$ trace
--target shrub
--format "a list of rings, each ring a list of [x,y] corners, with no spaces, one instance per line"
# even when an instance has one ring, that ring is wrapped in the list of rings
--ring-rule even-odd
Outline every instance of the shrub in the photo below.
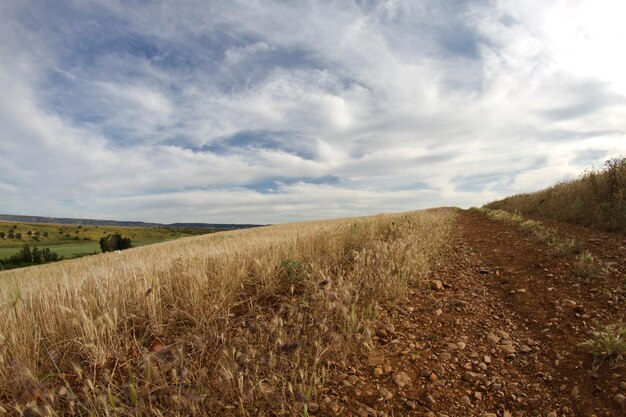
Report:
[[[111,235],[107,235],[100,239],[99,241],[102,252],[107,252],[120,250],[124,250],[132,247],[132,243],[130,238],[124,237],[117,232]]]

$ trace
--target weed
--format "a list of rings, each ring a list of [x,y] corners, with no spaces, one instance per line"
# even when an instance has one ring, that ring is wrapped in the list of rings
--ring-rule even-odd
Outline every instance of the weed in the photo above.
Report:
[[[607,361],[611,364],[619,360],[622,360],[626,354],[626,327],[617,324],[613,324],[605,327],[603,331],[593,332],[591,337],[580,344],[580,346],[586,349],[593,355],[596,367],[600,366],[602,362]]]
[[[587,251],[585,251],[577,256],[573,264],[574,271],[576,276],[582,278],[592,278],[596,277],[604,272],[604,269],[600,261],[594,258],[592,254]]]
[[[307,269],[305,265],[300,261],[296,259],[287,259],[281,262],[281,268],[285,275],[287,280],[292,284],[297,284],[303,281],[304,278],[307,273]]]

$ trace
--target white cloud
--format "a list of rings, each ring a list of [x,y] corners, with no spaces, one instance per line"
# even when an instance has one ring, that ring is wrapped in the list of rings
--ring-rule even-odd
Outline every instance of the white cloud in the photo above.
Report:
[[[626,63],[618,50],[625,31],[619,20],[624,7],[614,2],[566,2],[488,1],[454,6],[436,1],[389,1],[363,5],[340,2],[194,2],[147,4],[109,1],[75,4],[70,1],[51,9],[11,0],[0,9],[0,57],[0,84],[0,144],[1,212],[139,219],[158,221],[256,222],[271,223],[445,205],[478,205],[509,193],[529,191],[571,176],[609,156],[626,155]]]

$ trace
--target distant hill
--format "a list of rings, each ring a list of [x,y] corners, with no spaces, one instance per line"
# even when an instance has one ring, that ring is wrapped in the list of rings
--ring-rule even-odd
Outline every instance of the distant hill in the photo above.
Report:
[[[199,223],[179,223],[167,224],[133,221],[118,221],[110,220],[88,219],[62,218],[36,216],[14,215],[0,214],[0,221],[10,221],[28,223],[53,224],[84,225],[113,226],[136,227],[155,227],[178,228],[216,229],[225,230],[230,230],[257,227],[262,225],[248,224],[221,224]]]

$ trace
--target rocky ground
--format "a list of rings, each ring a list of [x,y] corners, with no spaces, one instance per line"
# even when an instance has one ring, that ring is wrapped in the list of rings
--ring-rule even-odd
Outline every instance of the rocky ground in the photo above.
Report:
[[[575,276],[571,257],[556,257],[544,246],[532,242],[513,226],[492,220],[474,210],[459,213],[459,225],[449,262],[419,287],[411,289],[407,306],[381,308],[379,326],[373,339],[374,350],[365,347],[332,370],[331,380],[319,403],[310,404],[309,411],[312,415],[375,416],[548,416],[626,416],[626,375],[624,362],[594,364],[593,357],[579,345],[592,331],[611,323],[624,323],[626,302],[626,240],[624,236],[553,222],[547,222],[565,236],[581,238],[595,257],[602,260],[610,269],[604,276],[583,280]]]

